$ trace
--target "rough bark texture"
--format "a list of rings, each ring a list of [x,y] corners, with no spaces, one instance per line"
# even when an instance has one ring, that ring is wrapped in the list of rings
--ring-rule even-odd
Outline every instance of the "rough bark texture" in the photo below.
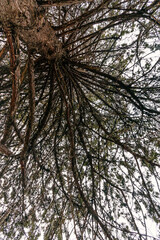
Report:
[[[0,5],[0,20],[4,27],[11,27],[13,31],[17,33],[22,41],[26,43],[28,47],[31,51],[35,51],[43,55],[48,59],[61,58],[64,53],[62,49],[61,43],[56,39],[55,33],[50,24],[45,18],[42,13],[42,9],[38,6],[36,0],[11,0],[9,1],[5,0],[1,0]]]

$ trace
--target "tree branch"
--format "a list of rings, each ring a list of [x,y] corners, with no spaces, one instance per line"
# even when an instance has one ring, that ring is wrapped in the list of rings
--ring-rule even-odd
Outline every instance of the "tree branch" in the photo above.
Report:
[[[40,1],[42,0],[37,0],[37,3],[40,5],[44,7],[53,6],[62,6],[67,5],[78,4],[82,2],[86,2],[85,0],[54,0],[44,1],[46,0],[42,1],[44,0]],[[87,2],[89,2],[94,1],[92,0],[87,0]]]

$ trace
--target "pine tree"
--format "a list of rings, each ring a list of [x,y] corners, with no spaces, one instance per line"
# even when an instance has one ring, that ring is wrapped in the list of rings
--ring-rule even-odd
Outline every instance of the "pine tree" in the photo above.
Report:
[[[99,0],[86,1],[78,0],[57,0],[53,1],[27,0],[1,0],[0,5],[0,151],[1,160],[0,165],[1,186],[0,199],[1,224],[0,235],[4,239],[38,239],[42,231],[46,240],[88,239],[95,240],[106,239],[110,240],[127,239],[158,239],[158,233],[150,230],[150,222],[158,228],[160,216],[159,159],[160,153],[159,149],[160,141],[159,130],[160,100],[159,62],[158,55],[160,47],[159,42],[159,0],[137,0],[133,1]]]

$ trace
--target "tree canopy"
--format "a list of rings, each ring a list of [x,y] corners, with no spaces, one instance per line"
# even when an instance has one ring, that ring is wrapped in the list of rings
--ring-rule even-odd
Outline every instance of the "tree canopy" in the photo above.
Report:
[[[0,238],[7,239],[39,239],[41,234],[45,240],[90,240],[127,240],[148,240],[159,239],[158,227],[160,216],[160,112],[160,76],[159,55],[160,51],[159,12],[160,6],[158,0],[91,0],[87,1],[77,0],[52,0],[48,1],[34,0],[0,0],[0,189]],[[155,226],[156,230],[152,231],[151,226]]]

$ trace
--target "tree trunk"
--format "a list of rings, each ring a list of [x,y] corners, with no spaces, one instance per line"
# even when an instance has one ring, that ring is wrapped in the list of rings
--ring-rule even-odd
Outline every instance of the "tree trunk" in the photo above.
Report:
[[[61,58],[64,53],[61,43],[58,40],[55,35],[55,33],[50,24],[45,18],[43,11],[42,13],[42,8],[38,6],[36,0],[0,0],[0,21],[3,25],[4,29],[10,27],[12,31],[14,31],[19,37],[28,47],[30,51],[35,51],[41,54],[46,57],[44,58],[51,59],[57,59]]]

